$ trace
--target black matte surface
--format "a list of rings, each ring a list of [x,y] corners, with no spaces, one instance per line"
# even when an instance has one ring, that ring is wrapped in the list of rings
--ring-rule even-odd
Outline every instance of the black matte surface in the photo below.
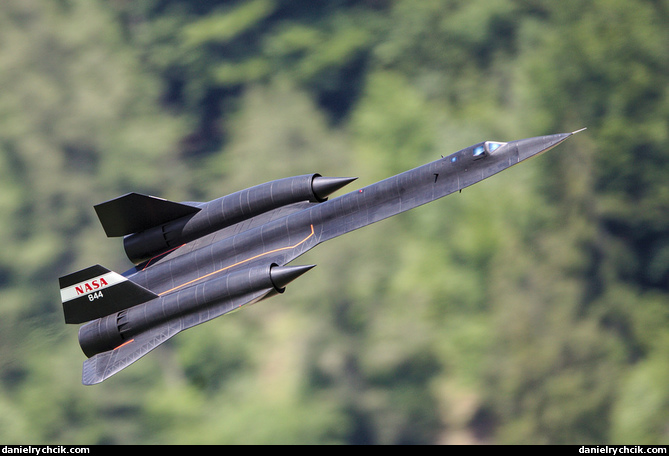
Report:
[[[493,150],[489,143],[480,143],[435,161],[327,201],[324,194],[351,182],[352,178],[323,178],[316,174],[287,178],[243,190],[195,207],[132,194],[95,206],[108,233],[145,231],[125,238],[129,257],[140,264],[122,275],[119,284],[111,286],[108,293],[120,302],[110,314],[107,302],[88,314],[102,317],[81,327],[80,342],[89,359],[84,363],[83,384],[98,383],[124,368],[181,331],[281,292],[288,283],[306,272],[314,266],[286,266],[293,260],[320,243],[458,191],[557,145],[574,133],[566,133],[525,139],[506,143]],[[102,271],[94,267],[61,278],[61,289]],[[139,303],[121,295],[128,286],[134,290],[146,290],[154,299]]]

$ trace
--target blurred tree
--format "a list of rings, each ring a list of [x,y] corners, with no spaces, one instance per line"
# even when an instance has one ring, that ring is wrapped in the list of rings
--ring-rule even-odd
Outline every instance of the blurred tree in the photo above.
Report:
[[[669,34],[667,1],[632,0],[552,1],[544,0],[148,0],[143,2],[72,0],[8,0],[0,9],[0,164],[0,235],[4,241],[0,256],[0,436],[7,443],[608,443],[667,443],[667,381],[669,264],[667,167]],[[117,241],[105,242],[90,206],[127,191],[142,191],[177,200],[209,199],[268,180],[308,172],[361,177],[355,185],[365,185],[484,139],[509,139],[590,127],[568,143],[569,150],[548,154],[447,199],[320,246],[302,260],[323,265],[283,296],[184,334],[119,376],[91,389],[76,384],[82,356],[73,344],[77,328],[63,328],[55,288],[57,275],[104,260],[112,269],[126,264]]]
[[[372,12],[382,7],[383,2],[355,1],[299,1],[273,0],[187,2],[175,0],[118,3],[116,7],[134,41],[138,45],[149,67],[165,81],[164,95],[166,104],[177,108],[191,118],[191,132],[182,144],[185,153],[196,154],[216,151],[225,139],[228,129],[225,120],[236,102],[237,96],[246,84],[270,80],[276,76],[286,77],[303,85],[335,119],[340,119],[347,113],[359,92],[365,53],[373,42],[372,25],[379,20]]]
[[[663,152],[667,134],[666,81],[668,58],[666,12],[659,3],[645,2],[593,1],[560,3],[534,2],[531,17],[520,26],[520,48],[516,94],[526,109],[528,124],[541,130],[558,131],[587,124],[590,138],[578,138],[570,154],[551,154],[543,160],[541,189],[555,210],[554,221],[561,221],[554,234],[530,246],[546,257],[540,263],[550,269],[526,267],[526,271],[536,270],[541,277],[550,277],[552,282],[535,288],[541,291],[528,315],[536,316],[523,327],[500,326],[502,334],[515,340],[519,347],[508,352],[520,356],[521,346],[536,347],[546,340],[557,354],[552,358],[548,349],[541,349],[544,366],[537,364],[535,355],[528,356],[526,366],[516,359],[517,378],[507,386],[518,389],[494,400],[502,417],[499,437],[507,441],[600,442],[611,438],[611,412],[617,402],[625,363],[647,356],[657,359],[653,352],[660,347],[643,344],[648,326],[632,323],[648,310],[642,308],[651,304],[636,291],[648,287],[666,288],[661,265],[662,247],[667,232],[663,216],[652,215],[663,209],[666,181],[653,176],[666,173],[667,154]],[[665,425],[662,406],[643,415],[649,429],[659,429]],[[499,382],[512,378],[512,364],[492,367]],[[517,283],[524,296],[532,296],[534,279],[525,276]],[[505,314],[522,303],[520,295],[517,302],[504,305]],[[657,275],[649,281],[649,264]],[[548,316],[567,311],[559,320]],[[662,368],[644,370],[662,375]],[[654,434],[659,440],[667,437],[661,432]],[[562,398],[551,385],[562,390]],[[667,325],[662,313],[656,315]],[[577,339],[578,353],[572,345]],[[532,328],[543,328],[536,334]],[[544,368],[545,373],[535,377]]]
[[[100,243],[97,229],[95,238],[88,235],[93,226],[91,206],[130,187],[147,192],[167,193],[166,182],[172,182],[174,191],[184,184],[175,181],[181,167],[172,147],[183,127],[175,117],[161,113],[155,103],[160,85],[141,71],[136,54],[124,42],[113,15],[99,2],[81,1],[48,2],[11,0],[0,4],[0,84],[4,89],[0,94],[0,179],[3,192],[0,215],[5,243],[0,252],[0,299],[2,303],[0,389],[3,407],[18,407],[15,425],[1,427],[0,434],[5,442],[19,443],[87,440],[95,439],[95,405],[82,396],[69,373],[78,371],[80,359],[72,365],[68,353],[78,353],[69,336],[76,334],[64,328],[54,285],[59,273],[99,261],[100,254],[113,264],[121,258],[114,245]],[[68,381],[55,380],[68,371]],[[60,345],[67,333],[67,350]]]
[[[578,1],[548,7],[550,20],[556,24],[548,34],[541,23],[527,23],[525,42],[536,44],[525,53],[526,72],[535,82],[528,94],[554,116],[544,125],[551,130],[561,124],[578,122],[589,127],[597,142],[591,154],[597,165],[593,169],[594,189],[598,197],[595,209],[606,230],[623,241],[634,253],[637,266],[636,271],[625,270],[626,277],[645,286],[667,288],[668,268],[664,247],[669,224],[666,215],[668,189],[666,179],[660,178],[668,173],[669,157],[665,151],[669,133],[669,98],[666,87],[669,64],[668,32],[666,24],[669,19],[666,9],[656,2],[631,2],[613,0],[588,2],[587,6]],[[553,178],[553,191],[556,196],[565,186],[565,175]],[[549,160],[552,165],[563,158],[555,156]]]

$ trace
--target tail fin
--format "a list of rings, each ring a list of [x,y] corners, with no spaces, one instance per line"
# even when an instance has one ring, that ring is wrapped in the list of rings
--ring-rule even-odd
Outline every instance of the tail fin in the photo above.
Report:
[[[194,214],[202,209],[191,204],[178,203],[151,196],[135,193],[130,193],[97,205],[94,208],[103,227],[108,237],[118,237],[142,231],[185,216]]]
[[[81,323],[102,317],[158,297],[157,295],[122,276],[99,265],[95,265],[77,272],[70,274],[59,279],[62,304],[66,323]]]

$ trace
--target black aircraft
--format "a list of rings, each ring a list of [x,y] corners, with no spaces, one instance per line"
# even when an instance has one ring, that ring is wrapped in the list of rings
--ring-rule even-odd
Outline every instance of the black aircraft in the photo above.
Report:
[[[189,202],[179,203],[135,193],[127,194],[94,207],[108,237],[123,237],[126,255],[136,266],[122,275],[97,265],[59,278],[60,290],[66,324],[87,323],[79,328],[79,344],[88,358],[83,365],[82,383],[86,385],[96,384],[117,373],[181,331],[283,292],[287,284],[314,267],[286,265],[322,242],[461,190],[524,160],[555,147],[576,132],[517,140],[507,143],[490,141],[477,144],[435,161],[329,200],[328,196],[356,178],[333,178],[312,174],[281,179],[256,186],[204,203]]]

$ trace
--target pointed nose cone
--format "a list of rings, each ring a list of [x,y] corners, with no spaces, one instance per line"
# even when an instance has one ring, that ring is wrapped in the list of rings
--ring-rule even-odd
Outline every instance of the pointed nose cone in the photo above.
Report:
[[[270,271],[270,277],[273,284],[278,291],[282,292],[286,285],[310,270],[316,266],[314,265],[305,265],[303,266],[274,266]]]
[[[556,134],[544,136],[535,137],[514,141],[510,143],[517,147],[519,157],[519,161],[521,161],[549,150],[558,145],[574,134],[575,134],[583,130],[583,129],[572,132]]]
[[[326,200],[329,195],[349,184],[357,179],[357,177],[350,178],[346,177],[341,178],[335,177],[326,177],[316,176],[312,182],[312,189],[317,200],[317,202],[322,202]]]

